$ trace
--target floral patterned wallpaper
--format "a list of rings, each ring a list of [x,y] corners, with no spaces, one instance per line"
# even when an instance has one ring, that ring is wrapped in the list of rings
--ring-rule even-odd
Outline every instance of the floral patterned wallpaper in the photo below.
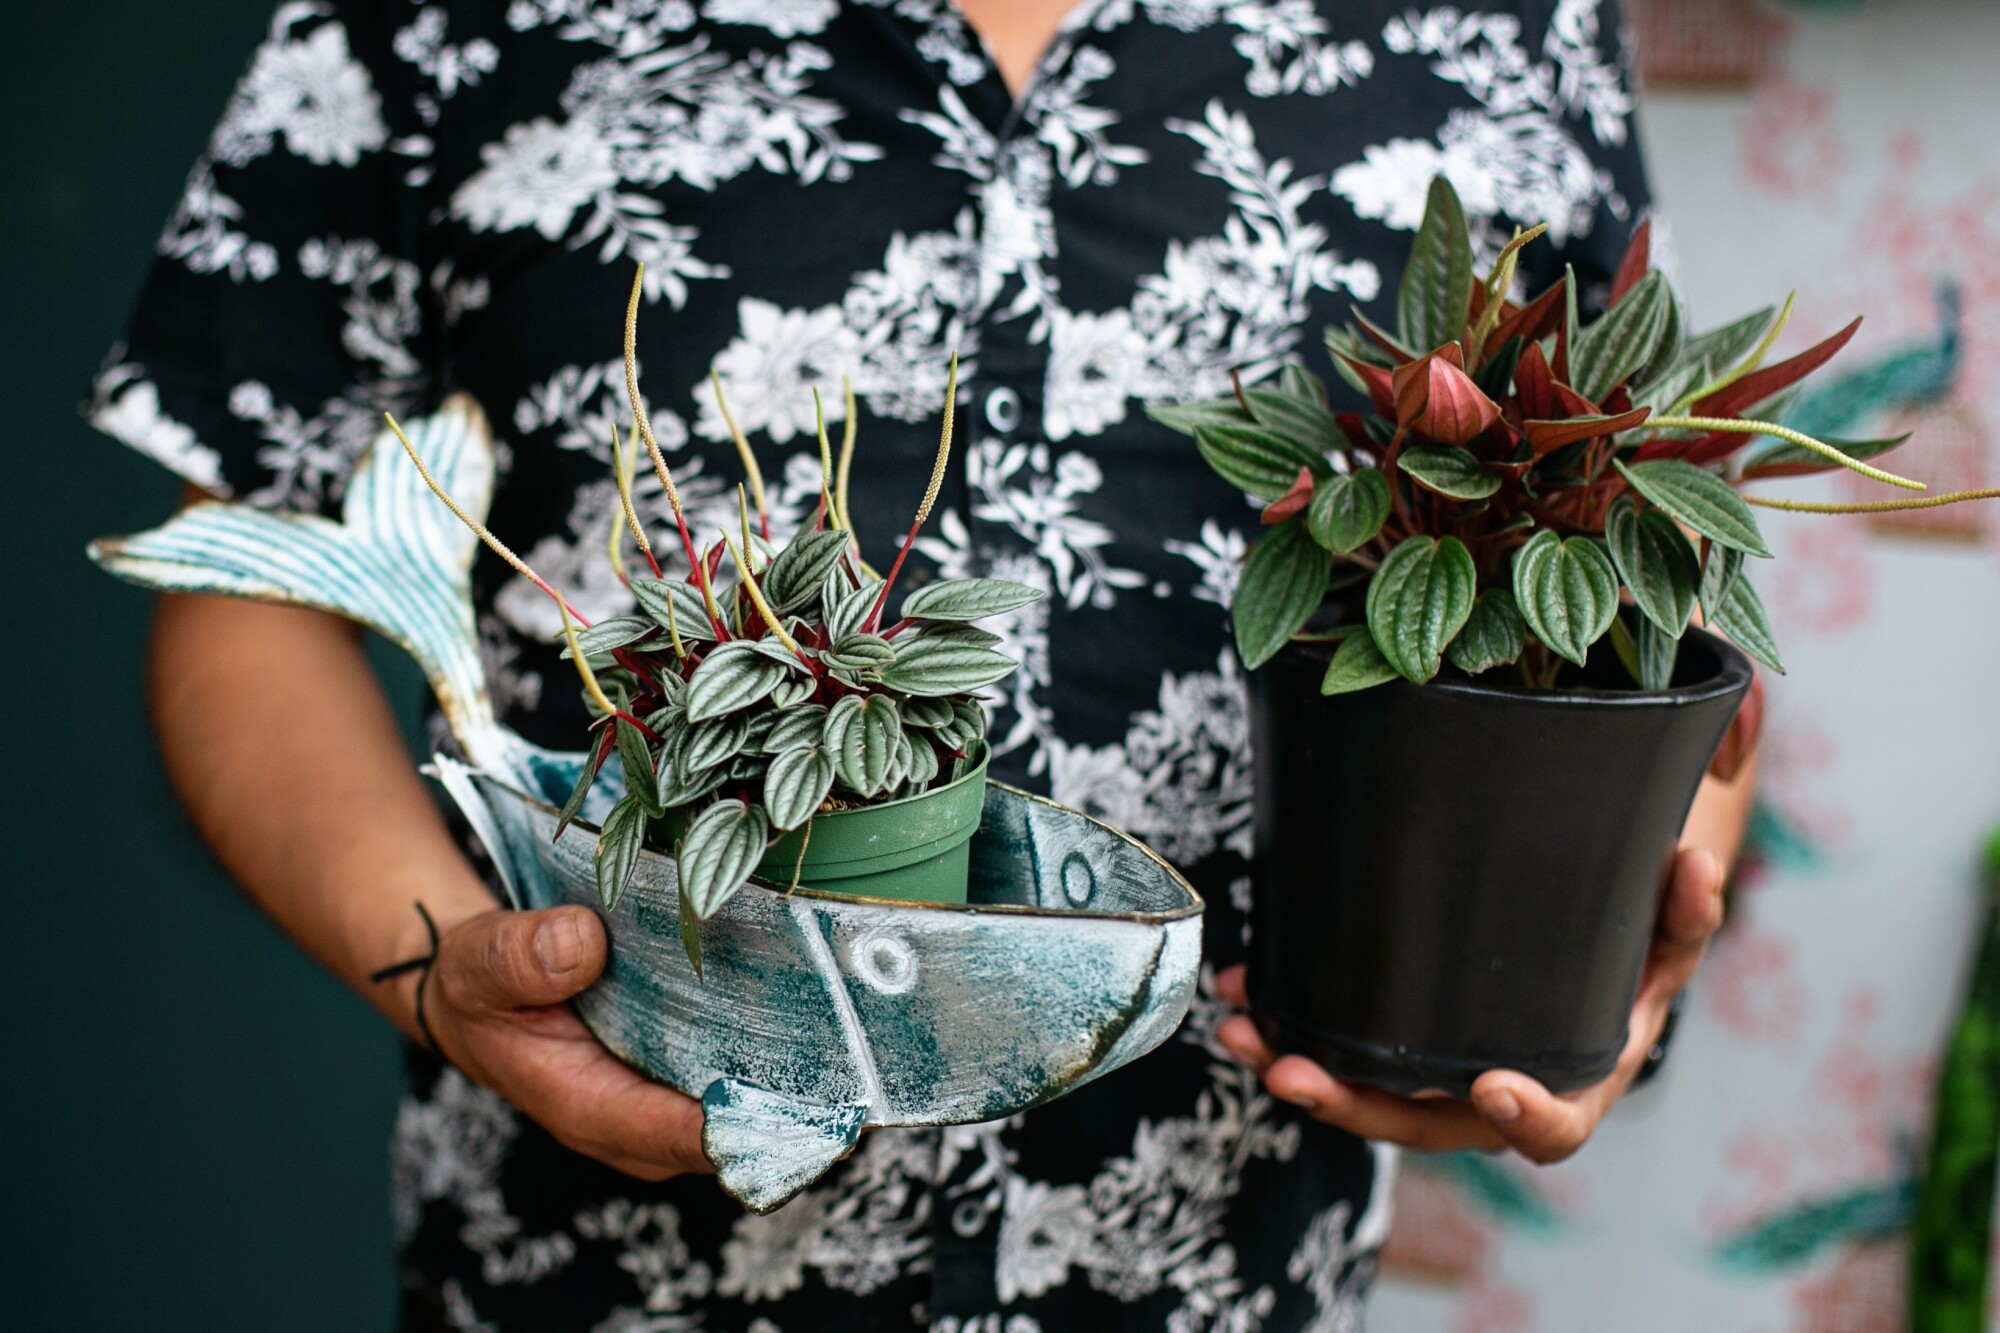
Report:
[[[1980,922],[1978,849],[2000,814],[2000,511],[1969,508],[1917,526],[1775,514],[1766,526],[1780,559],[1765,584],[1790,675],[1773,679],[1757,863],[1692,998],[1672,1060],[1657,1085],[1632,1097],[1577,1160],[1543,1171],[1486,1158],[1405,1159],[1391,1265],[1369,1326],[1397,1333],[1891,1333],[1902,1329],[1906,1230],[1940,1051],[1964,986]],[[1640,112],[1683,286],[1698,321],[1711,325],[1801,289],[1789,342],[1794,349],[1865,313],[1863,331],[1792,420],[1833,435],[1916,431],[1901,463],[1937,486],[2000,485],[2000,142],[1992,135],[2000,7],[1989,0],[1885,0],[1776,10],[1745,0],[1628,0],[1650,80]],[[1828,478],[1787,493],[1843,499],[1853,488]]]

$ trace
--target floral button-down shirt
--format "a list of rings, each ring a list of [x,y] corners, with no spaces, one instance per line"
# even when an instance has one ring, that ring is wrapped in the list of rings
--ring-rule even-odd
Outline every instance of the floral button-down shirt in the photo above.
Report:
[[[1228,646],[1225,606],[1255,513],[1142,405],[1216,394],[1295,361],[1324,371],[1317,332],[1357,302],[1385,314],[1431,177],[1450,176],[1489,255],[1517,222],[1551,224],[1532,287],[1565,261],[1600,286],[1646,202],[1618,21],[1607,0],[1509,0],[1470,9],[1386,0],[1082,0],[1018,100],[948,0],[298,0],[281,5],[169,222],[129,334],[96,382],[94,421],[203,487],[276,508],[327,508],[386,409],[411,416],[460,389],[483,403],[500,437],[503,471],[491,524],[592,616],[631,608],[603,553],[615,521],[610,439],[624,418],[618,331],[634,262],[646,263],[641,354],[652,418],[699,522],[733,516],[737,462],[705,378],[713,366],[762,456],[777,529],[809,519],[819,488],[812,387],[840,425],[844,377],[862,416],[853,511],[872,559],[890,555],[922,488],[952,352],[963,366],[955,469],[920,554],[934,574],[994,573],[1050,592],[1005,628],[1022,668],[991,702],[998,772],[1131,831],[1180,865],[1207,898],[1208,977],[1242,956],[1252,797],[1242,671]],[[1212,1038],[1220,1007],[1207,986],[1182,1031],[1147,1059],[1006,1123],[876,1133],[812,1190],[769,1217],[747,1216],[704,1178],[647,1185],[567,1153],[489,1092],[419,1056],[394,1135],[393,1172],[408,1327],[471,1330],[1027,1333],[1284,1333],[1354,1329],[1384,1233],[1393,1156],[1275,1104]],[[551,606],[491,560],[476,569],[479,622],[496,700],[525,735],[575,749],[583,713],[554,650]],[[643,470],[636,501],[658,531],[665,500]]]

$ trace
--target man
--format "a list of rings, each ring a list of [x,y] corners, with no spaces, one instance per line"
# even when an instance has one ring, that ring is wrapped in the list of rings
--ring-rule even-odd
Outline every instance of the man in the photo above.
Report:
[[[492,524],[594,616],[630,605],[601,555],[614,521],[608,450],[622,411],[617,321],[634,261],[648,265],[642,352],[655,425],[689,496],[716,503],[736,468],[705,380],[712,365],[763,452],[778,520],[808,516],[818,483],[810,389],[834,405],[851,378],[864,420],[853,511],[870,555],[887,554],[928,458],[949,355],[962,356],[959,463],[922,556],[943,573],[993,572],[1052,592],[1007,630],[1023,668],[994,705],[995,771],[1125,826],[1179,864],[1207,897],[1211,982],[1183,1033],[1140,1064],[1008,1124],[878,1133],[809,1193],[769,1218],[746,1217],[702,1177],[699,1105],[615,1062],[565,1006],[603,967],[604,930],[589,911],[502,912],[413,775],[353,629],[311,611],[167,597],[153,637],[152,702],[171,775],[200,827],[242,884],[305,948],[418,1038],[416,977],[370,987],[369,973],[429,949],[420,901],[442,931],[423,1012],[436,1052],[417,1049],[393,1152],[408,1328],[654,1330],[1327,1330],[1354,1327],[1386,1223],[1390,1148],[1514,1147],[1539,1161],[1573,1152],[1642,1064],[1715,919],[1721,860],[1733,850],[1749,783],[1703,796],[1620,1071],[1603,1086],[1558,1099],[1519,1074],[1490,1073],[1468,1103],[1396,1099],[1269,1053],[1239,1016],[1250,797],[1241,671],[1226,645],[1225,596],[1254,513],[1141,404],[1210,395],[1290,361],[1317,364],[1316,330],[1392,293],[1429,179],[1446,172],[1482,219],[1487,248],[1516,222],[1551,224],[1540,258],[1601,287],[1647,201],[1614,15],[1597,0],[1525,0],[1489,12],[1290,0],[519,0],[284,4],[190,181],[124,345],[101,377],[94,419],[207,491],[283,508],[328,509],[385,408],[413,416],[458,389],[484,403],[506,445]],[[584,716],[551,645],[551,609],[491,560],[474,574],[489,671],[510,724],[543,744],[574,748]],[[641,474],[639,503],[658,531],[665,500]]]

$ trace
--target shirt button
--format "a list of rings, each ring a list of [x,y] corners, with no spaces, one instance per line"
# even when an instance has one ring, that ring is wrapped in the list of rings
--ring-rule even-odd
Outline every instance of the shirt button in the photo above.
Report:
[[[1021,407],[1018,395],[1007,387],[997,387],[988,393],[985,402],[985,415],[993,429],[1002,434],[1010,434],[1020,425]]]

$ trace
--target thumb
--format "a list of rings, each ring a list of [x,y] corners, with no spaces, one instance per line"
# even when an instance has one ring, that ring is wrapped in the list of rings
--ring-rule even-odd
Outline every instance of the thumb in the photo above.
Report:
[[[590,985],[601,973],[606,959],[606,937],[597,915],[581,907],[563,907],[537,911],[495,910],[466,920],[449,931],[441,940],[437,965],[439,985],[461,1006],[493,1010],[540,1007],[562,1003]]]

